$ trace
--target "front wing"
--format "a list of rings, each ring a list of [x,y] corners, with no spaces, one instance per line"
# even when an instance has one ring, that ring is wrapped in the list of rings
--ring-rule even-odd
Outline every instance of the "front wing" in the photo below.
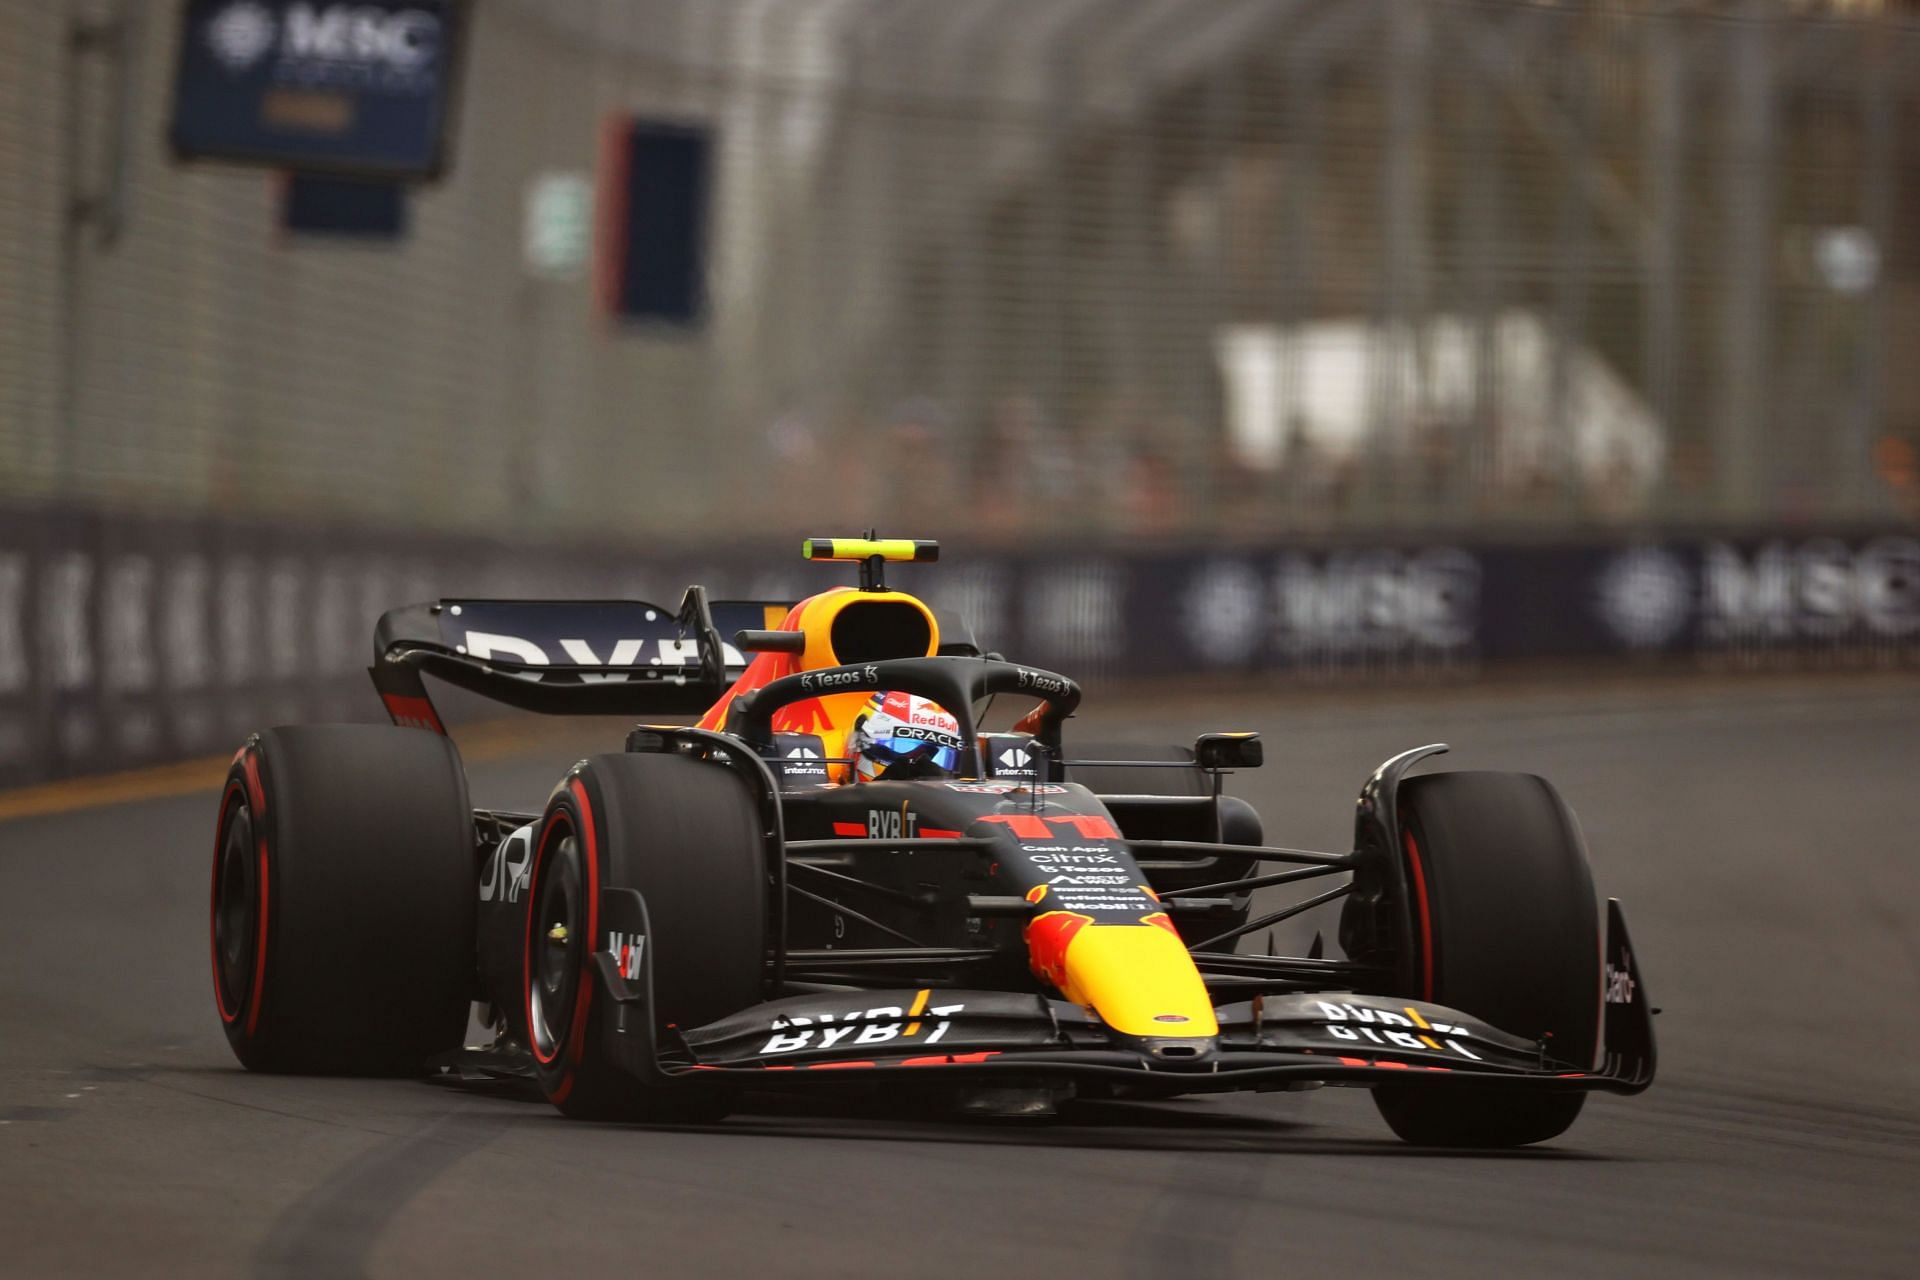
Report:
[[[1218,1037],[1118,1038],[1081,1006],[1033,994],[929,988],[808,994],[772,1001],[700,1028],[674,1029],[657,1043],[644,945],[594,954],[607,1040],[623,1066],[643,1083],[662,1084],[679,1079],[729,1077],[751,1088],[780,1088],[853,1076],[1038,1081],[1102,1080],[1149,1093],[1171,1094],[1420,1080],[1437,1086],[1470,1084],[1639,1093],[1651,1084],[1656,1069],[1651,1012],[1618,902],[1609,901],[1601,1050],[1597,1064],[1558,1061],[1550,1041],[1525,1039],[1446,1006],[1343,991],[1272,995],[1218,1007]],[[628,939],[647,931],[644,901],[632,890],[607,890],[602,897],[603,917]]]

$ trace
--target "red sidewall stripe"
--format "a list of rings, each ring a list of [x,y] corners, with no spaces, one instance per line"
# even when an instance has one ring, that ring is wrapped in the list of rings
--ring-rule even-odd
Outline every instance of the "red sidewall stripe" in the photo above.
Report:
[[[267,960],[269,913],[269,863],[266,837],[263,832],[258,838],[259,921],[255,970],[245,1031],[250,1039],[257,1030],[261,1011]]]
[[[1410,828],[1403,830],[1403,841],[1413,884],[1417,914],[1422,973],[1420,981],[1421,999],[1433,1001],[1435,984],[1433,937],[1427,884],[1417,844]]]
[[[581,811],[588,870],[586,956],[590,957],[598,946],[598,861],[595,825],[583,781],[576,777],[570,786]],[[588,1018],[591,1008],[593,989],[591,966],[583,959],[580,976],[580,986],[569,1044],[569,1066],[578,1064],[582,1058]]]
[[[550,1055],[543,1053],[535,1033],[531,963],[535,911],[540,877],[551,857],[553,832],[563,823],[573,829],[586,861],[586,925],[588,956],[598,945],[598,851],[592,811],[583,782],[575,777],[568,786],[579,815],[577,826],[563,808],[550,815],[540,838],[535,872],[529,886],[526,943],[523,952],[523,981],[530,1042],[536,1058],[544,1067],[563,1063],[565,1074],[558,1085],[547,1092],[552,1103],[564,1102],[573,1089],[575,1069],[581,1061],[591,1008],[593,987],[591,966],[582,962],[579,985],[563,1047]]]
[[[534,946],[533,936],[536,905],[542,876],[545,872],[554,846],[553,841],[555,830],[564,826],[571,830],[571,820],[564,809],[556,809],[547,819],[538,839],[534,873],[529,882],[527,915],[523,953],[523,987],[530,1046],[537,1060],[544,1065],[550,1065],[558,1055],[548,1056],[542,1050],[535,1030],[531,962]]]
[[[234,760],[244,775],[246,797],[257,833],[258,886],[256,956],[243,1035],[251,1040],[258,1028],[264,992],[269,924],[269,859],[265,825],[266,801],[260,770],[259,753],[251,747],[243,747]],[[216,998],[224,1021],[230,1025],[239,1018],[239,1009],[229,1014],[219,990],[218,950],[214,955]],[[220,824],[217,828],[217,841],[222,837],[229,804],[240,783],[233,779],[223,798]],[[216,844],[214,897],[217,904],[220,847]],[[210,920],[210,938],[213,933]]]
[[[218,1010],[224,1024],[231,1025],[239,1018],[239,1009],[229,1010],[225,1002],[221,976],[217,929],[219,898],[225,832],[237,799],[244,793],[239,779],[230,779],[223,795],[216,826],[216,837],[210,897],[209,938],[214,988]]]

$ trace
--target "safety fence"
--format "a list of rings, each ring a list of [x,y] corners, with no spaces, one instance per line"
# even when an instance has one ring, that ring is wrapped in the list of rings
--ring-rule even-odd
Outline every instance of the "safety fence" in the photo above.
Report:
[[[1920,196],[1920,22],[1909,0],[1503,3],[1480,0],[493,0],[461,7],[462,86],[446,176],[405,192],[400,227],[382,237],[311,234],[284,174],[174,160],[164,144],[183,33],[179,0],[38,0],[0,6],[0,494],[10,499],[360,519],[419,529],[563,536],[665,536],[723,510],[736,528],[771,534],[831,503],[859,523],[932,507],[1008,535],[1313,537],[1325,530],[1899,520],[1920,512],[1920,364]],[[620,322],[602,298],[623,244],[607,141],[610,126],[673,127],[708,155],[699,317],[691,324]],[[279,12],[339,34],[375,6],[231,0],[218,30],[272,34]],[[325,56],[362,71],[350,41]]]
[[[1920,537],[1899,529],[1751,530],[1738,533],[1603,535],[1504,545],[1428,538],[1124,550],[1093,545],[970,554],[958,546],[937,566],[897,566],[893,579],[966,616],[984,646],[1110,688],[1138,678],[1197,676],[1275,680],[1449,679],[1537,658],[1626,663],[1660,657],[1739,667],[1909,665],[1920,662]],[[673,607],[691,581],[724,596],[794,600],[846,575],[797,560],[797,538],[729,546],[517,545],[475,538],[395,536],[364,528],[116,515],[20,506],[0,508],[0,785],[219,752],[271,723],[380,718],[367,675],[374,621],[387,607],[441,597],[634,597]]]

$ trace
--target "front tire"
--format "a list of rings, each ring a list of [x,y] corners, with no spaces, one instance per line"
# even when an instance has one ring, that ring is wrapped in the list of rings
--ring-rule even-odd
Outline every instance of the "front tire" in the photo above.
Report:
[[[216,833],[211,912],[215,1001],[228,1040],[238,1060],[250,1070],[322,1074],[397,1075],[418,1073],[432,1054],[459,1046],[465,1031],[474,980],[474,838],[463,767],[450,740],[423,730],[372,725],[278,727],[255,736],[236,756],[223,791]]]
[[[1401,994],[1458,1009],[1515,1035],[1544,1039],[1551,1056],[1585,1070],[1593,1064],[1601,1009],[1599,912],[1584,844],[1575,816],[1550,784],[1533,774],[1459,771],[1413,777],[1399,791],[1404,860],[1413,924],[1415,989]],[[1372,1091],[1377,1107],[1397,1136],[1415,1144],[1456,1147],[1510,1147],[1544,1141],[1564,1133],[1581,1111],[1586,1093],[1491,1087],[1422,1088],[1412,1084],[1379,1086]]]
[[[524,1010],[539,1083],[549,1100],[572,1118],[708,1120],[723,1116],[732,1098],[723,1090],[693,1085],[647,1086],[619,1067],[604,1036],[590,956],[608,946],[599,917],[599,896],[607,887],[637,889],[645,903],[649,928],[644,961],[651,976],[657,1037],[711,1022],[762,1001],[766,966],[767,853],[755,802],[741,779],[728,768],[675,755],[632,753],[595,756],[577,765],[550,799],[536,842],[523,970]]]

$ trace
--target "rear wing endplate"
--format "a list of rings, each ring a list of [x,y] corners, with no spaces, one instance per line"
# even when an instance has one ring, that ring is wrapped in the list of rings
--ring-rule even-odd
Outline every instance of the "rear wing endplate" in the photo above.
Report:
[[[383,614],[376,627],[372,679],[394,723],[445,732],[422,679],[427,674],[509,706],[547,714],[622,715],[694,715],[705,711],[745,669],[748,657],[721,637],[740,631],[779,627],[790,603],[740,600],[709,601],[702,586],[689,587],[677,611],[641,601],[450,599],[398,608]]]

